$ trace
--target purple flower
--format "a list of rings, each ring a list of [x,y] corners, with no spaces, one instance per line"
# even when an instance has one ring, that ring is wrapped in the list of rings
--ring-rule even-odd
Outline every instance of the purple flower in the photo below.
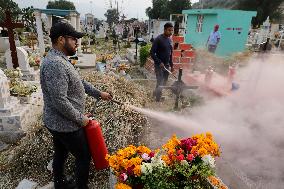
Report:
[[[144,153],[143,155],[142,153],[142,159],[146,161],[150,160],[151,158],[148,154]]]

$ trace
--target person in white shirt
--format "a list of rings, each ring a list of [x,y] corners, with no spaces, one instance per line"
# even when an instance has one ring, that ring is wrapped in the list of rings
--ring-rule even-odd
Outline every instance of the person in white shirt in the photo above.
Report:
[[[209,52],[214,53],[215,53],[215,52],[217,48],[218,43],[219,44],[221,37],[221,35],[219,31],[218,32],[219,28],[219,25],[215,25],[214,27],[214,31],[211,32],[208,38],[206,45],[208,49]]]

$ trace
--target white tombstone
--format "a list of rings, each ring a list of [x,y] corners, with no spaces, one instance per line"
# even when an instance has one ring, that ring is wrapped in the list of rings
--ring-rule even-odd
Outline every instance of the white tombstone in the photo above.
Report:
[[[20,68],[22,73],[23,73],[23,80],[33,81],[37,79],[39,74],[38,72],[34,71],[34,69],[30,67],[28,57],[28,53],[23,49],[25,48],[20,47],[16,47],[17,54],[19,67]],[[11,52],[9,49],[5,52],[6,64],[8,69],[13,69],[12,57],[11,56]]]
[[[10,47],[9,38],[7,37],[0,37],[0,54],[3,53],[5,53],[7,49],[11,48]],[[16,46],[20,46],[20,42],[18,39],[16,40],[15,41]]]
[[[100,27],[98,33],[97,38],[105,38],[106,37],[106,33],[104,28],[101,26]]]

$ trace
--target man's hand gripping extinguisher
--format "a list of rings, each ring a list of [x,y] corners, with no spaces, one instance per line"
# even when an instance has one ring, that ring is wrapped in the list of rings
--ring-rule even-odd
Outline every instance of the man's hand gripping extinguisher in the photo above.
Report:
[[[95,167],[98,170],[107,169],[109,166],[109,164],[107,160],[105,159],[108,152],[107,149],[105,142],[105,140],[102,133],[101,127],[99,122],[93,119],[91,119],[88,124],[88,125],[84,127],[85,132],[87,137],[90,153],[92,157]],[[95,107],[96,107],[98,100],[95,105]]]

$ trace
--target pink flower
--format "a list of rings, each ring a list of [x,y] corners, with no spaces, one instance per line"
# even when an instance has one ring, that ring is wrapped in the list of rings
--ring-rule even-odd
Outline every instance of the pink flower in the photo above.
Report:
[[[190,161],[191,161],[195,158],[194,157],[192,154],[188,154],[187,156],[187,160]]]
[[[142,159],[146,161],[150,160],[151,158],[148,154],[144,153],[143,155],[142,153]]]
[[[180,161],[184,160],[184,156],[185,155],[181,154],[177,156],[177,159]]]
[[[119,177],[119,180],[125,182],[126,181],[128,177],[126,173],[122,173]]]

